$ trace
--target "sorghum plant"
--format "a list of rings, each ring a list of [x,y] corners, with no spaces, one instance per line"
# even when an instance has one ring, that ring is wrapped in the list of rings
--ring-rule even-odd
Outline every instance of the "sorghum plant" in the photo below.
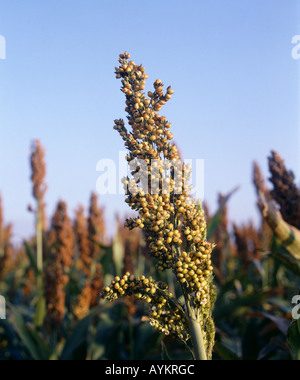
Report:
[[[48,250],[47,265],[45,269],[45,295],[47,310],[47,315],[46,324],[49,331],[56,330],[63,322],[65,314],[65,301],[66,297],[65,290],[65,286],[69,281],[68,272],[73,264],[74,246],[74,240],[72,224],[67,212],[67,207],[64,201],[60,201],[57,206],[55,213],[52,219],[51,227],[48,238]]]
[[[224,263],[226,258],[226,254],[230,249],[230,238],[228,226],[229,222],[228,221],[228,207],[226,204],[222,207],[221,207],[224,196],[220,193],[218,197],[219,204],[221,212],[220,222],[217,227],[213,236],[214,240],[217,244],[213,253],[213,258],[215,269],[216,278],[217,278],[220,284],[224,283]],[[207,214],[205,210],[206,216],[207,218]]]
[[[256,192],[258,196],[258,205],[263,217],[262,236],[266,236],[266,230],[269,234],[274,234],[279,242],[283,245],[291,255],[298,260],[300,259],[300,231],[298,226],[300,225],[300,191],[294,182],[295,177],[292,171],[288,171],[285,166],[284,161],[277,152],[272,151],[269,160],[269,168],[271,175],[269,179],[273,186],[273,190],[266,189],[259,167],[256,163],[254,164],[253,181],[256,188]]]
[[[12,224],[4,225],[4,220],[2,202],[2,198],[0,194],[0,282],[4,276],[6,272],[10,262],[12,258],[12,246],[11,242],[12,232]]]
[[[88,221],[88,228],[90,244],[90,254],[93,259],[97,259],[97,255],[99,254],[99,247],[98,242],[100,241],[103,243],[105,239],[105,225],[103,216],[104,210],[98,207],[98,196],[94,193],[91,194],[90,203]]]
[[[84,206],[79,206],[79,208],[75,211],[76,215],[74,226],[75,235],[77,243],[79,254],[79,266],[83,273],[88,277],[90,276],[92,259],[90,252],[90,244],[87,219],[84,214]]]
[[[255,187],[257,195],[261,192],[262,193],[264,193],[270,197],[269,191],[267,190],[266,186],[265,179],[262,174],[260,167],[257,162],[254,162],[253,165],[253,173],[252,180],[253,178],[253,183]]]
[[[3,214],[2,197],[0,193],[0,257],[2,258],[4,254],[4,235]]]
[[[77,320],[82,319],[87,316],[90,310],[95,307],[99,304],[100,297],[99,292],[99,288],[102,288],[103,284],[103,278],[102,267],[100,263],[96,263],[95,273],[92,279],[87,280],[85,285],[78,297],[76,304],[74,308],[74,314]]]
[[[46,230],[46,224],[45,209],[44,196],[48,186],[44,182],[46,173],[45,152],[39,140],[37,140],[32,143],[30,161],[32,173],[31,175],[31,179],[33,186],[32,194],[35,199],[37,203],[36,216],[36,235],[37,257],[37,267],[41,275],[38,278],[38,286],[41,292],[42,286],[43,258],[43,234]]]
[[[300,227],[300,191],[295,183],[295,177],[293,172],[286,169],[284,161],[278,153],[272,150],[269,160],[269,169],[271,174],[270,181],[273,185],[273,189],[271,193],[272,198],[278,203],[283,219],[291,225],[299,229]]]
[[[125,188],[127,192],[126,201],[131,208],[140,214],[137,218],[129,219],[126,224],[129,229],[138,228],[143,230],[149,245],[150,255],[156,260],[158,269],[162,271],[172,270],[181,288],[184,302],[180,302],[170,293],[167,285],[142,275],[138,278],[127,272],[122,278],[116,277],[110,286],[103,288],[102,297],[112,301],[120,297],[133,295],[149,304],[150,322],[153,327],[166,335],[172,335],[185,343],[192,338],[195,359],[204,360],[211,359],[215,332],[211,311],[217,294],[213,282],[213,268],[211,260],[213,245],[206,240],[207,231],[205,216],[200,203],[193,202],[187,180],[191,177],[190,167],[184,166],[176,145],[172,141],[171,124],[165,117],[157,114],[175,92],[169,86],[164,94],[162,81],[158,79],[154,83],[154,92],[144,93],[147,76],[143,65],[137,65],[130,59],[130,55],[126,52],[119,57],[120,66],[116,68],[116,77],[122,80],[122,91],[126,97],[126,110],[130,131],[125,126],[123,119],[115,120],[114,129],[120,133],[129,152],[127,158],[132,168],[132,176],[124,179]]]
[[[259,255],[261,244],[259,235],[252,222],[247,225],[238,226],[235,224],[233,225],[234,235],[237,252],[238,257],[240,258],[245,270],[249,267],[255,259],[259,259]]]
[[[90,200],[89,215],[87,219],[84,214],[84,209],[81,205],[76,212],[76,217],[74,225],[75,234],[79,251],[79,267],[82,271],[85,277],[85,285],[78,297],[74,309],[74,314],[77,319],[82,319],[88,314],[89,310],[97,305],[100,299],[99,290],[103,285],[103,272],[102,265],[98,262],[100,253],[99,242],[103,242],[105,237],[105,225],[103,215],[103,209],[98,208],[98,198],[96,194],[92,193]]]

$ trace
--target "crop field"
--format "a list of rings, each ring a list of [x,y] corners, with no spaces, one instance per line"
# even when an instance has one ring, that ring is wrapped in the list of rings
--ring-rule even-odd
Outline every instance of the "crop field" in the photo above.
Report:
[[[291,155],[286,156],[277,147],[295,139],[281,129],[282,144],[273,142],[270,130],[249,132],[241,126],[228,132],[217,129],[206,139],[205,123],[213,129],[207,120],[196,118],[205,108],[205,88],[217,88],[212,79],[207,83],[203,72],[203,88],[185,79],[200,76],[196,60],[190,65],[185,59],[172,71],[179,50],[163,65],[154,54],[142,49],[137,53],[132,49],[118,51],[110,71],[121,92],[103,75],[101,93],[106,93],[97,106],[106,126],[99,133],[102,150],[118,156],[124,175],[118,185],[122,191],[116,196],[115,164],[110,165],[104,159],[97,166],[103,174],[90,189],[88,203],[83,195],[74,209],[74,199],[77,195],[76,186],[88,187],[86,172],[77,167],[79,179],[67,195],[65,184],[75,172],[69,173],[59,150],[66,150],[65,161],[95,163],[91,157],[94,137],[74,104],[73,128],[67,126],[69,103],[63,104],[58,91],[52,93],[52,101],[61,107],[57,113],[67,125],[65,130],[54,129],[26,141],[18,139],[18,133],[14,133],[12,150],[4,141],[15,122],[3,117],[1,171],[13,178],[14,156],[26,163],[29,175],[27,182],[17,180],[18,193],[27,203],[27,219],[34,228],[28,234],[20,231],[20,223],[11,218],[20,203],[16,191],[0,181],[0,361],[49,360],[115,361],[105,371],[105,375],[124,374],[134,377],[141,373],[141,368],[123,364],[115,365],[116,361],[148,361],[148,374],[170,374],[195,375],[192,365],[161,367],[155,361],[189,361],[300,360],[300,192],[299,179],[289,165]],[[239,175],[243,183],[248,183],[255,200],[254,205],[246,196],[238,211],[242,218],[232,218],[232,205],[241,192],[240,182],[232,184]],[[235,102],[233,106],[228,102],[212,116],[216,125],[241,105],[234,88],[230,93]],[[10,40],[0,36],[0,81],[2,64],[10,64]],[[182,152],[191,146],[191,155],[201,157],[203,150],[212,158],[204,169],[204,160],[199,159],[196,166],[188,162]],[[211,178],[215,187],[219,187],[215,204],[202,197],[205,188],[212,189]],[[298,63],[298,35],[292,38],[290,65]],[[90,147],[80,144],[71,150],[72,135],[80,131],[83,141],[91,141]],[[247,104],[252,100],[259,118],[264,112],[255,101],[257,88],[246,96]],[[31,108],[40,116],[45,112],[50,117],[53,109],[39,102],[39,106]],[[112,213],[113,196],[122,198],[123,209]],[[237,174],[224,181],[229,172],[222,173],[230,159]],[[249,175],[243,160],[242,149],[252,157]],[[274,98],[269,101],[276,117],[277,87],[273,83]],[[187,123],[182,131],[171,118],[175,115]],[[50,198],[53,203],[53,194],[60,194],[51,213],[47,203]],[[74,102],[80,85],[70,86]],[[94,76],[89,83],[89,91],[99,85]],[[111,63],[101,53],[101,62],[105,68]],[[52,142],[52,152],[49,159],[46,140]],[[177,8],[173,16],[181,22],[183,18]],[[22,110],[19,115],[27,120],[30,111]],[[169,66],[178,90],[170,83]],[[111,110],[123,117],[110,120]],[[190,10],[199,8],[191,1],[187,1]],[[45,94],[53,85],[45,80]],[[116,12],[106,4],[103,12]],[[220,174],[213,177],[206,172],[210,170]],[[93,104],[92,94],[84,104]],[[168,108],[177,96],[175,108]],[[201,103],[197,97],[198,90],[202,94]],[[116,137],[120,145],[110,143]],[[144,53],[143,63],[137,62]],[[5,157],[13,157],[12,161],[5,161]],[[158,76],[161,63],[164,69]],[[250,219],[256,212],[257,220]],[[155,58],[148,63],[149,55]]]
[[[1,358],[9,360],[55,360],[148,359],[167,358],[208,360],[255,359],[300,359],[300,326],[297,318],[292,322],[292,302],[295,302],[293,316],[298,317],[296,293],[300,286],[300,191],[294,183],[294,175],[286,167],[279,153],[272,151],[269,158],[270,181],[263,179],[258,163],[253,165],[253,185],[257,193],[258,208],[261,212],[261,225],[258,229],[253,225],[230,225],[227,218],[228,204],[237,189],[226,195],[219,194],[219,210],[212,216],[207,205],[192,201],[189,195],[188,178],[191,174],[189,167],[182,164],[180,154],[170,131],[171,123],[158,113],[174,92],[170,85],[164,93],[162,80],[154,81],[154,92],[144,92],[147,75],[143,66],[134,64],[127,52],[120,54],[116,77],[122,81],[122,91],[126,97],[126,110],[131,130],[126,129],[123,119],[115,120],[114,129],[119,132],[129,153],[126,159],[136,165],[132,175],[123,180],[126,191],[126,203],[138,215],[126,220],[118,220],[118,231],[109,243],[106,238],[105,216],[96,193],[92,193],[88,207],[78,206],[74,220],[70,217],[67,204],[60,200],[51,219],[45,213],[44,196],[47,190],[45,152],[39,140],[33,142],[30,153],[32,192],[37,204],[29,208],[36,225],[36,234],[17,247],[11,241],[13,226],[5,220],[3,198],[0,204],[0,271],[2,307],[7,313],[1,322]],[[146,170],[140,167],[142,161],[146,163]],[[164,175],[169,169],[170,175]]]

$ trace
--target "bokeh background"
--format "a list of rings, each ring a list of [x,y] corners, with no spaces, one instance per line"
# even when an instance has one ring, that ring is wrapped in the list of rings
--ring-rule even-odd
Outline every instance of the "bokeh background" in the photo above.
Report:
[[[80,202],[87,204],[91,191],[95,191],[97,178],[96,165],[100,159],[109,158],[118,161],[118,154],[123,148],[121,139],[112,129],[114,118],[124,117],[124,100],[114,73],[119,53],[125,50],[131,53],[133,60],[144,65],[149,75],[147,89],[151,89],[152,84],[157,77],[175,90],[175,95],[163,110],[164,115],[172,122],[175,137],[185,158],[205,160],[205,199],[212,208],[217,208],[217,192],[226,193],[239,184],[241,188],[230,201],[229,216],[234,221],[258,220],[255,192],[251,183],[252,162],[256,159],[267,177],[267,157],[272,149],[278,151],[285,160],[287,167],[293,170],[299,183],[300,158],[299,153],[299,61],[292,58],[292,37],[300,33],[299,1],[263,0],[215,0],[211,1],[187,0],[170,0],[143,2],[132,0],[25,0],[0,0],[0,34],[6,38],[8,59],[0,61],[0,188],[4,200],[6,219],[14,222],[14,239],[19,240],[32,233],[34,228],[32,217],[27,211],[27,205],[32,201],[30,180],[29,149],[32,140],[38,138],[46,148],[48,190],[46,196],[48,214],[53,214],[57,199],[66,199],[71,211]],[[113,226],[115,213],[128,211],[121,195],[101,196],[101,204],[105,205],[107,222]]]

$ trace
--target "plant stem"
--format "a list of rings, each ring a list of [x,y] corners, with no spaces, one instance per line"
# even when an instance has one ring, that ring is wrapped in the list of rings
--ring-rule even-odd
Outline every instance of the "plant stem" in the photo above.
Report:
[[[189,318],[191,334],[194,350],[194,352],[196,360],[203,360],[208,361],[205,347],[203,339],[202,330],[200,324],[200,322],[191,317]]]
[[[191,305],[189,296],[185,290],[184,286],[181,286],[182,292],[185,300],[186,306],[186,312],[188,319],[190,327],[192,342],[194,350],[194,356],[196,360],[203,360],[207,361],[208,360],[205,346],[201,327],[199,319],[196,317],[197,313],[195,309]],[[181,250],[177,245],[176,249],[178,258],[181,254]]]
[[[42,219],[41,204],[41,200],[38,200],[37,220],[36,225],[36,230],[37,238],[36,236],[37,242],[37,267],[39,272],[38,283],[39,290],[40,290],[43,284],[42,284],[43,264],[43,237],[42,239],[43,232]]]
[[[199,317],[197,317],[197,310],[191,306],[189,295],[185,291],[182,286],[182,290],[184,295],[186,306],[187,315],[190,327],[191,336],[194,352],[195,360],[200,360],[207,361],[208,359],[206,350],[203,338],[202,329],[200,323]]]

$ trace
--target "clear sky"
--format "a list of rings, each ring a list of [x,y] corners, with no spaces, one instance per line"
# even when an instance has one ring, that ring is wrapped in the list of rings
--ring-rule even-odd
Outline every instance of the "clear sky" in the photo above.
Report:
[[[242,189],[230,200],[230,219],[239,222],[257,218],[256,201],[251,179],[253,160],[257,160],[267,177],[267,157],[272,149],[277,151],[285,158],[287,166],[295,172],[299,184],[300,171],[299,100],[299,73],[300,61],[292,58],[292,37],[300,34],[300,0],[154,0],[150,1],[122,0],[0,0],[0,35],[5,36],[7,47],[7,60],[0,60],[0,190],[4,199],[6,220],[14,222],[16,237],[25,237],[32,230],[33,218],[26,210],[28,203],[32,204],[29,161],[30,140],[39,138],[46,148],[48,193],[46,199],[50,216],[59,198],[67,201],[71,216],[78,203],[87,204],[91,191],[96,190],[96,163],[103,158],[118,159],[118,152],[123,149],[122,140],[112,128],[114,119],[125,116],[123,94],[119,91],[120,83],[113,74],[120,53],[125,50],[131,53],[133,61],[144,64],[149,75],[147,90],[158,77],[176,91],[172,99],[161,111],[173,125],[173,133],[185,158],[205,158],[205,196],[212,209],[216,208],[218,191],[225,193],[240,184]],[[101,202],[106,208],[106,214],[110,224],[118,210],[123,214],[127,209],[121,196],[103,196]]]

